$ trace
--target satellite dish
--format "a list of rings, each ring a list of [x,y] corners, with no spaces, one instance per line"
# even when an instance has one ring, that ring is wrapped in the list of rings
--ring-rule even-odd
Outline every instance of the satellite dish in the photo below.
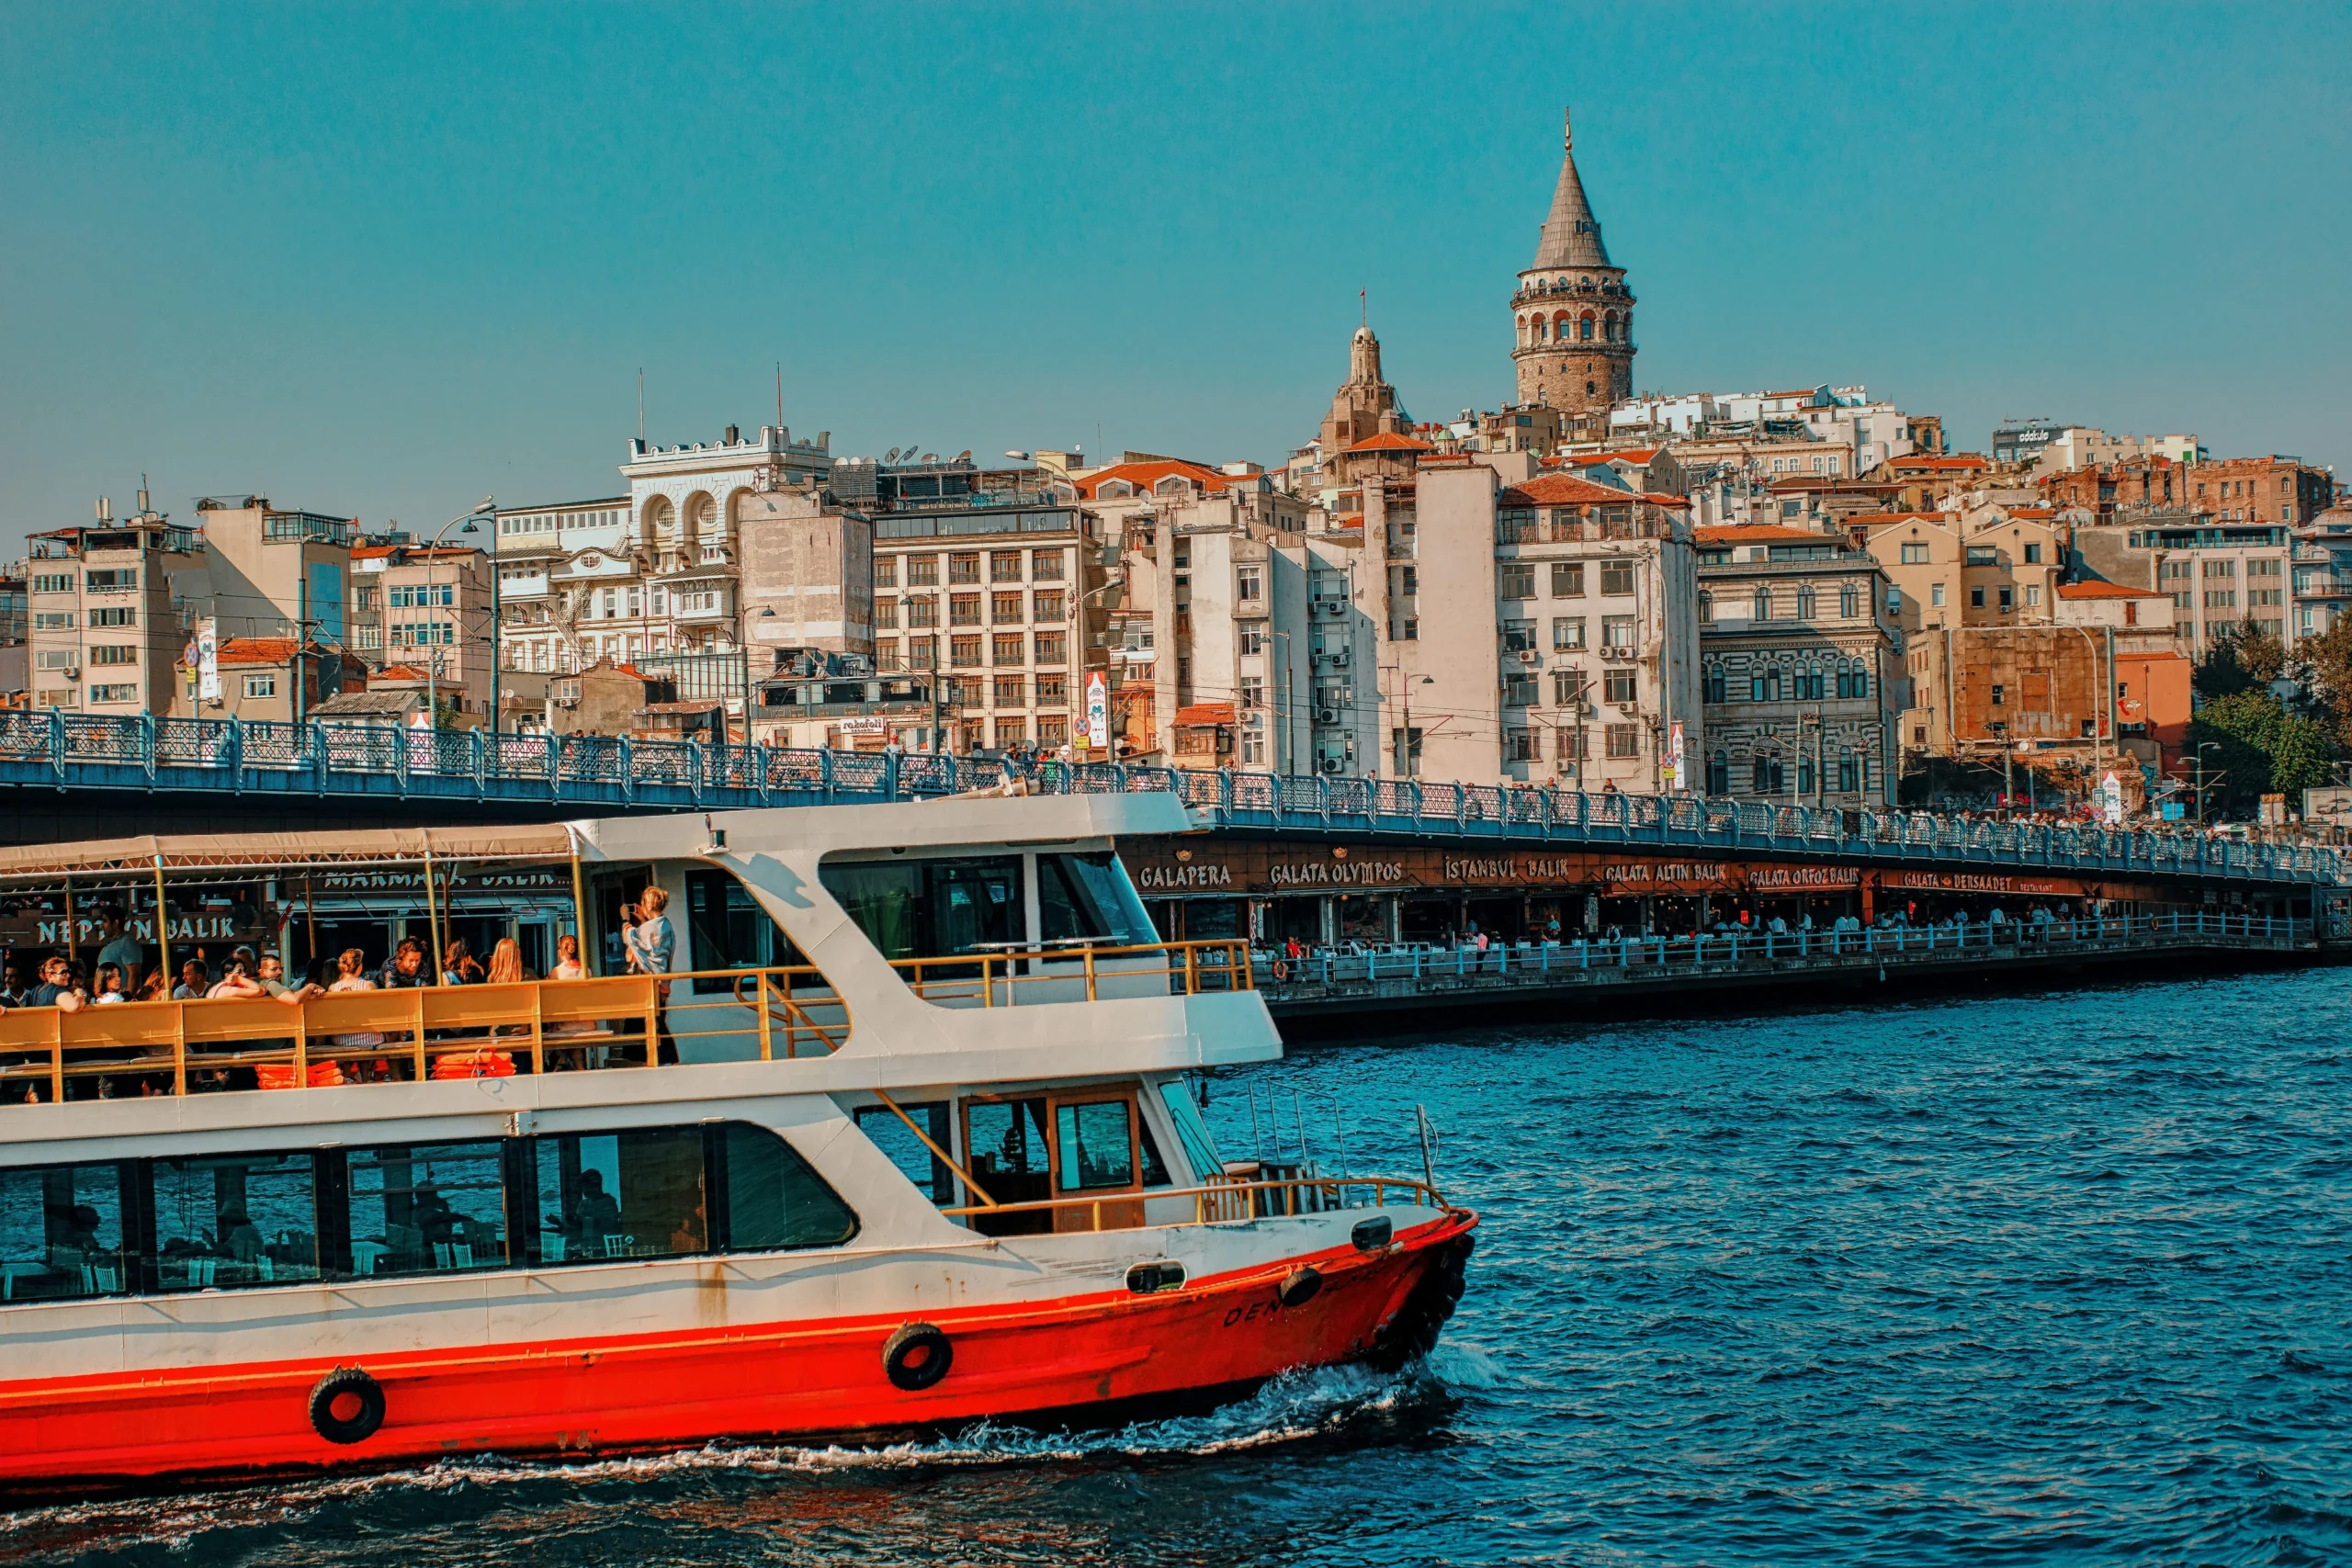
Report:
[[[899,453],[899,448],[893,446],[888,450],[883,459],[884,463],[888,464],[895,463],[898,459]]]
[[[1009,459],[1016,461],[1028,461],[1032,456],[1028,451],[1016,449],[1008,449],[1003,455]]]
[[[933,464],[937,462],[937,457],[935,453],[926,452],[922,455],[921,461],[925,464]]]
[[[960,463],[970,462],[973,455],[971,449],[966,449],[959,453],[956,460]]]

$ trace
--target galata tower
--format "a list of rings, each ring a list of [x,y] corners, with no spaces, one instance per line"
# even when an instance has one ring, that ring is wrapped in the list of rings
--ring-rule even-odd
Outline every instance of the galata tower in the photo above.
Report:
[[[1623,270],[1611,265],[1574,159],[1571,128],[1549,214],[1543,225],[1533,265],[1520,274],[1512,305],[1515,321],[1518,402],[1549,404],[1574,413],[1598,414],[1633,393],[1633,295],[1625,284]]]

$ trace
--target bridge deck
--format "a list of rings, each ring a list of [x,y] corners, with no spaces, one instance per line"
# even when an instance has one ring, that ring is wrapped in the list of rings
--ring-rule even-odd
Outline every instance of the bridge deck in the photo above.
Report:
[[[349,727],[92,716],[52,712],[0,714],[0,785],[16,789],[130,791],[198,797],[525,807],[545,804],[551,817],[864,802],[933,796],[997,784],[1019,771],[1036,787],[1091,792],[1174,789],[1208,826],[1232,830],[1414,838],[1470,843],[1532,842],[1569,847],[1643,846],[1688,852],[1822,858],[1944,869],[2039,869],[2086,875],[2144,874],[2279,886],[2340,886],[2346,867],[2337,851],[2312,845],[2229,841],[2197,833],[1998,822],[1909,812],[1883,813],[1693,795],[1591,795],[1544,786],[1483,785],[1121,766],[1010,765],[968,758]]]
[[[1499,949],[1317,955],[1280,964],[1271,953],[1256,957],[1257,985],[1276,1017],[1498,1005],[1577,997],[1794,982],[1860,973],[1919,976],[2175,954],[2318,956],[2312,921],[2172,912],[2165,915],[2052,922],[2046,926],[1769,934],[1618,941]]]

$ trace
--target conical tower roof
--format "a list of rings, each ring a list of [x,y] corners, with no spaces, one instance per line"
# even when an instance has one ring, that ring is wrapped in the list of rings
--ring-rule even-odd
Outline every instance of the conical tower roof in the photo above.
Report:
[[[1572,125],[1564,119],[1564,158],[1549,214],[1542,228],[1538,251],[1531,270],[1611,267],[1599,225],[1584,191],[1572,152]]]

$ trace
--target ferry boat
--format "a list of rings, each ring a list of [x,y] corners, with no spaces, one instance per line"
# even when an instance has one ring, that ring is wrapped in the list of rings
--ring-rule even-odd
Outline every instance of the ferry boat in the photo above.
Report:
[[[0,1488],[38,1495],[412,1463],[454,1455],[589,1456],[741,1440],[857,1438],[994,1420],[1085,1425],[1238,1396],[1286,1371],[1359,1361],[1396,1368],[1430,1348],[1460,1295],[1477,1216],[1442,1200],[1431,1176],[1369,1177],[1226,1158],[1198,1111],[1199,1075],[1281,1055],[1242,941],[1160,941],[1113,849],[1118,836],[1189,829],[1170,794],[935,801],[593,820],[548,827],[137,840],[0,852],[0,894],[65,888],[66,907],[126,906],[169,973],[175,917],[195,887],[259,888],[288,947],[303,931],[302,888],[333,869],[413,892],[435,938],[452,889],[555,868],[587,953],[663,893],[677,942],[673,969],[469,985],[337,990],[293,1003],[272,997],[17,1009],[0,1015]]]

